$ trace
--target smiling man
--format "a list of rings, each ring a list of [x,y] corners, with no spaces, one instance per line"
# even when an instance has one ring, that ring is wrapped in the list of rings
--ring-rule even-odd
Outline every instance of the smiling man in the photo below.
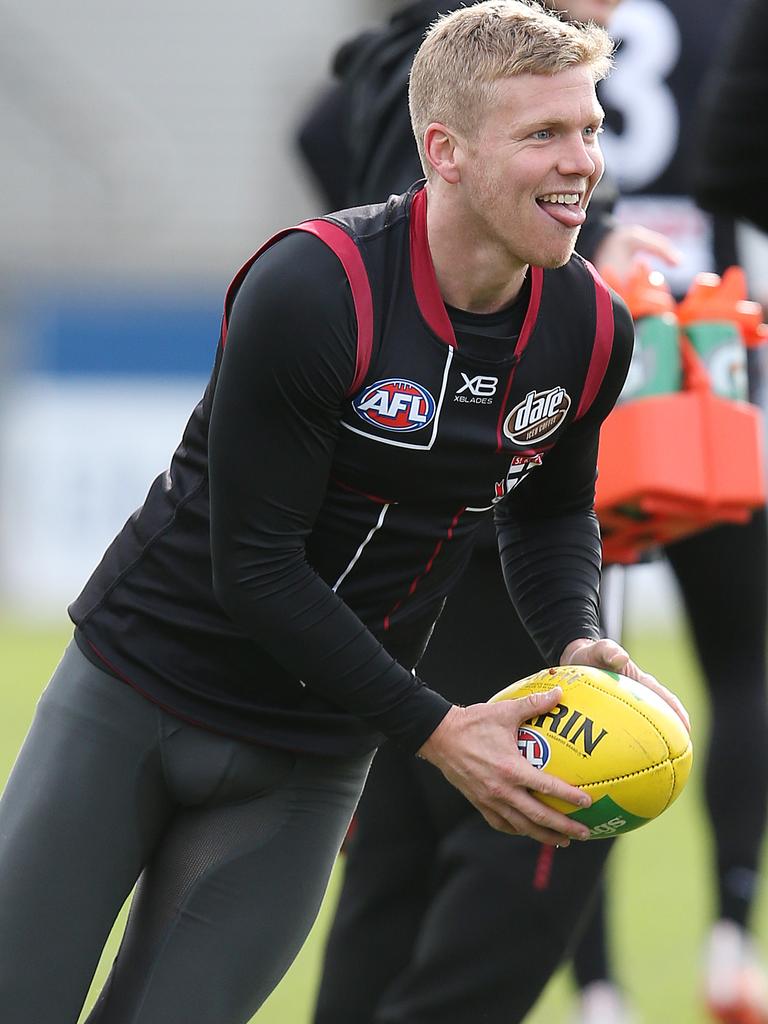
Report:
[[[427,224],[432,254],[442,295],[453,306],[479,313],[496,312],[517,298],[529,267],[560,268],[570,260],[592,191],[603,173],[603,160],[597,140],[603,114],[595,96],[595,70],[589,66],[568,68],[552,75],[528,72],[496,81],[490,91],[488,109],[478,124],[464,123],[464,119],[429,123],[423,133],[423,157],[428,169],[428,203]],[[411,93],[415,125],[426,116],[418,108],[419,58],[412,71]],[[456,261],[457,238],[462,240],[461,261]]]
[[[601,29],[567,26],[531,4],[500,0],[457,11],[431,29],[414,64],[411,98],[428,181],[382,205],[346,211],[281,232],[247,262],[228,292],[213,374],[175,454],[70,608],[76,634],[44,695],[0,806],[0,1016],[5,1024],[74,1024],[114,917],[134,883],[140,879],[120,953],[89,1023],[243,1024],[256,1011],[290,964],[313,922],[374,750],[384,735],[435,764],[497,830],[562,845],[589,836],[588,826],[543,804],[534,794],[553,794],[584,810],[590,797],[527,763],[516,743],[520,723],[555,706],[561,693],[463,708],[422,683],[414,671],[446,596],[466,566],[481,519],[495,507],[501,556],[510,592],[547,660],[607,666],[648,682],[685,716],[677,701],[611,641],[598,639],[600,543],[593,507],[598,431],[622,387],[633,343],[630,316],[589,265],[571,253],[601,167],[594,83],[608,69],[611,44]]]
[[[550,976],[584,915],[609,848],[607,844],[578,845],[552,859],[553,851],[492,832],[436,773],[389,742],[377,752],[346,851],[343,883],[326,950],[314,1024],[465,1024],[469,1021],[506,1024],[523,1019]],[[609,214],[613,186],[593,192],[603,164],[596,135],[603,116],[593,89],[601,68],[589,58],[570,63],[562,37],[520,35],[506,52],[494,28],[491,38],[481,32],[459,52],[429,35],[411,75],[412,104],[428,199],[429,237],[441,287],[455,307],[448,310],[463,349],[466,336],[486,331],[485,354],[489,360],[503,351],[504,319],[508,344],[519,338],[534,266],[549,267],[537,344],[528,344],[523,358],[543,373],[548,363],[564,369],[584,339],[575,323],[556,351],[541,343],[544,333],[568,329],[570,316],[591,302],[592,282],[572,297],[564,289],[586,269],[573,252],[624,267],[639,249],[669,256],[667,240],[630,225],[616,226]],[[302,145],[313,169],[336,167],[335,177],[355,200],[398,192],[418,176],[418,152],[406,125],[406,70],[441,5],[422,0],[403,9],[386,27],[343,45],[334,64],[340,79],[335,91],[316,106],[302,130]],[[480,529],[469,565],[449,597],[417,672],[458,704],[472,704],[515,679],[541,669],[547,661],[526,636],[506,596],[492,523]],[[560,430],[572,409],[570,384],[527,388],[504,417],[501,432],[519,453],[497,485],[499,519],[512,500],[519,510],[568,443],[587,468],[590,441],[576,429]],[[473,263],[477,238],[480,266],[501,268],[517,298],[509,304],[474,292],[465,268]],[[560,19],[605,22],[619,0],[547,0]],[[453,402],[476,406],[497,401],[498,377],[487,370],[480,376],[464,375]],[[556,555],[544,572],[550,584],[569,571]],[[553,524],[553,546],[564,542],[576,519]],[[561,465],[558,475],[562,488],[550,510],[569,499],[570,482]],[[320,136],[334,109],[341,132]],[[467,35],[478,29],[460,13]],[[520,261],[528,267],[521,285]],[[333,144],[340,133],[347,147]]]

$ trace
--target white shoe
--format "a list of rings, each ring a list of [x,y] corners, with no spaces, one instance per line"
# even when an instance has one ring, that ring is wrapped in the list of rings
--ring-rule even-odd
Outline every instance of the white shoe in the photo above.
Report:
[[[721,920],[712,927],[705,951],[704,976],[704,998],[712,1018],[722,1024],[768,1024],[768,975],[748,933],[733,921]]]
[[[607,981],[596,981],[581,989],[578,1006],[572,1018],[572,1024],[637,1024],[636,1019],[629,1009],[623,996],[615,985]]]

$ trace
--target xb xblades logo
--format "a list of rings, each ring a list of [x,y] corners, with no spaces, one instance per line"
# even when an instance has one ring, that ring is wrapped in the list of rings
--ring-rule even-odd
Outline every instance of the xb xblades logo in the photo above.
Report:
[[[464,382],[454,395],[454,402],[460,403],[491,404],[493,397],[496,393],[498,378],[494,376],[477,375],[471,378],[465,373],[461,371],[461,376]]]

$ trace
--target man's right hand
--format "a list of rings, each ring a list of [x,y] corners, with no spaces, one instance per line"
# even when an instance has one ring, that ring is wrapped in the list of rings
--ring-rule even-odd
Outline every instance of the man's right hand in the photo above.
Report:
[[[571,838],[586,839],[590,832],[586,826],[549,807],[535,797],[535,793],[555,797],[579,807],[588,807],[591,803],[589,796],[577,788],[528,764],[517,746],[518,729],[526,721],[555,707],[563,695],[559,687],[546,692],[491,704],[477,704],[466,707],[453,707],[421,748],[419,754],[440,769],[445,776],[479,811],[492,827],[513,835],[526,835],[548,845],[567,846]]]

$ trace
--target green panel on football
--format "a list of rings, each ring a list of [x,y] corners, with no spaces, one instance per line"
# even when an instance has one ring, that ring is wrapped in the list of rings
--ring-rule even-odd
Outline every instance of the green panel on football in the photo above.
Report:
[[[649,819],[634,815],[620,807],[611,797],[606,795],[593,803],[591,807],[573,812],[568,816],[588,826],[591,831],[590,838],[608,838],[631,831],[645,824]]]

